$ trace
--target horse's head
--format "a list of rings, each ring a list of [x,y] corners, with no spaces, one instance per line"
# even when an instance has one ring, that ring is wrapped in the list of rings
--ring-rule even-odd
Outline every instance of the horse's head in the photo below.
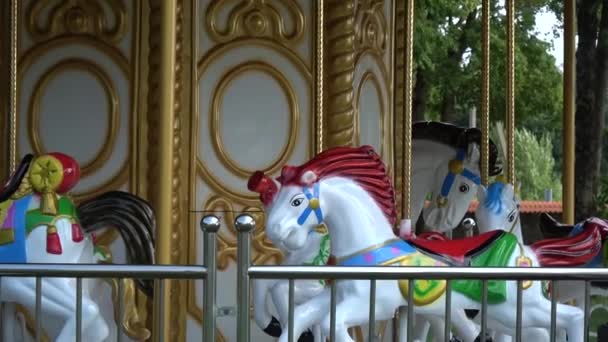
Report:
[[[446,165],[442,165],[438,170],[434,187],[432,191],[433,197],[428,207],[424,209],[423,214],[425,224],[433,229],[433,230],[443,232],[452,230],[458,225],[466,213],[480,183],[479,168],[480,153],[478,144],[470,143],[467,148],[467,150],[459,149],[455,159],[450,160]]]
[[[479,205],[475,213],[480,233],[498,229],[512,232],[518,223],[519,217],[519,201],[516,196],[514,188],[512,184],[500,181],[494,181],[487,189],[482,185],[479,187],[478,194]]]
[[[283,185],[258,171],[249,178],[248,188],[252,191],[258,192],[266,208],[266,233],[273,243],[284,250],[296,250],[304,246],[310,233],[323,223],[323,210],[320,198],[320,183],[316,181],[317,177],[313,171],[308,171],[303,174],[298,182],[288,182]],[[290,178],[294,176],[295,168],[286,165],[279,180]],[[305,184],[300,186],[296,183]]]

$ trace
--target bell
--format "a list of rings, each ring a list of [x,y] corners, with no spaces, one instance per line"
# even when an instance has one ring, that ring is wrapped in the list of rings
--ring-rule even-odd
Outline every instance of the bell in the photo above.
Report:
[[[47,229],[47,248],[46,246],[47,253],[59,255],[62,254],[62,249],[60,239],[57,230],[55,226],[50,225]]]

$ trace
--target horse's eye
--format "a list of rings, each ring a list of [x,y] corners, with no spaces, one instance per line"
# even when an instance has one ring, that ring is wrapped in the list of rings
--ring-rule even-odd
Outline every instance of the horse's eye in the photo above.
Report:
[[[301,198],[296,198],[298,199],[294,199],[291,203],[292,206],[296,207],[301,205],[303,201]]]
[[[509,223],[512,223],[515,219],[515,213],[513,213],[509,215],[508,219]]]
[[[463,183],[463,184],[460,185],[459,190],[459,191],[463,193],[467,193],[469,191],[469,187],[468,185]]]

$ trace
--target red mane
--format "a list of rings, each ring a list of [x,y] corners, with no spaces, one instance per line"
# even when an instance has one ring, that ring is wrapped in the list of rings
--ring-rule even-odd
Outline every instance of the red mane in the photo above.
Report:
[[[583,231],[579,234],[572,237],[562,238],[552,238],[539,241],[531,245],[532,250],[536,253],[540,264],[544,267],[577,266],[581,266],[586,264],[593,260],[597,253],[601,252],[602,242],[606,238],[608,230],[608,226],[605,221],[598,219],[589,219],[585,224]]]
[[[369,193],[384,213],[391,224],[395,223],[397,217],[394,189],[384,164],[372,147],[367,145],[359,147],[337,147],[326,150],[301,166],[285,166],[278,180],[283,186],[290,185],[304,186],[311,185],[302,183],[302,175],[308,171],[313,171],[317,176],[317,181],[330,177],[342,177],[350,179],[356,183]]]

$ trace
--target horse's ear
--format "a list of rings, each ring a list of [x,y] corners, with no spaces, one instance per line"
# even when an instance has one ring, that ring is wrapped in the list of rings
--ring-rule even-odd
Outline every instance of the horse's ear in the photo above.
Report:
[[[479,163],[480,159],[480,149],[478,145],[474,143],[470,143],[467,148],[467,162],[470,164],[476,165]]]
[[[508,197],[506,198],[514,198],[515,193],[515,189],[513,185],[510,183],[505,183],[505,187],[503,191],[504,195]]]
[[[477,188],[477,198],[480,200],[486,199],[485,198],[487,194],[487,190],[486,187],[482,184],[480,184]]]
[[[304,172],[301,177],[301,181],[303,184],[310,185],[316,182],[318,178],[315,172],[311,170],[307,170],[309,171]]]

